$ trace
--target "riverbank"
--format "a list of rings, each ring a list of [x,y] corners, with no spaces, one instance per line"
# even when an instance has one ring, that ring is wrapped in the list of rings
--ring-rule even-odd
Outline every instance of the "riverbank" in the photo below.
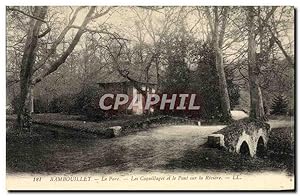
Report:
[[[128,115],[113,119],[105,120],[99,122],[95,122],[82,120],[82,116],[72,115],[56,114],[53,113],[49,114],[36,114],[32,116],[32,120],[33,124],[32,128],[33,132],[38,133],[42,133],[44,129],[56,134],[72,136],[92,137],[105,138],[110,138],[128,135],[145,129],[157,127],[167,125],[178,125],[182,124],[187,125],[197,125],[198,121],[185,118],[176,117],[161,115],[150,116],[140,115]],[[12,115],[7,116],[7,131],[8,135],[9,135],[16,130],[15,121],[16,123],[16,116]]]

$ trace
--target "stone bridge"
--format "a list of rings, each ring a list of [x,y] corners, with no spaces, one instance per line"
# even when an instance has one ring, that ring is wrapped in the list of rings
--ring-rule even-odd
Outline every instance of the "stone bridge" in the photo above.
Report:
[[[238,153],[239,154],[254,157],[254,156],[261,157],[265,155],[270,129],[270,125],[264,122],[259,121],[255,120],[251,120],[249,118],[245,119],[239,120],[215,133],[208,136],[208,146],[213,147],[224,148],[230,152]]]

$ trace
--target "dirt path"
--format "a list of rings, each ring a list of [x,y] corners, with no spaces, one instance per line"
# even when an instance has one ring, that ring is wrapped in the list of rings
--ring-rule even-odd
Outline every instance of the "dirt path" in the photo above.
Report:
[[[167,163],[172,159],[177,159],[182,157],[186,150],[196,149],[205,142],[208,135],[224,126],[188,126],[182,125],[180,126],[172,126],[157,128],[147,131],[141,131],[135,134],[116,138],[106,139],[95,139],[91,140],[75,139],[55,139],[26,144],[22,143],[12,143],[8,144],[8,165],[15,171],[55,172],[79,172],[88,171],[105,173],[109,173],[119,171],[147,170],[164,168]]]

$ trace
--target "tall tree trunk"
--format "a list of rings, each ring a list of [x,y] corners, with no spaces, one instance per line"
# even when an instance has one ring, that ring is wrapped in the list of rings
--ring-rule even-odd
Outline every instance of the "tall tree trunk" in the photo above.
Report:
[[[230,121],[232,117],[231,114],[230,101],[227,84],[226,79],[223,62],[223,56],[221,51],[219,50],[221,49],[217,49],[216,52],[216,67],[218,75],[219,82],[219,86],[221,102],[222,112],[224,122],[225,121]]]
[[[214,16],[215,20],[214,23],[213,40],[213,44],[215,52],[216,57],[215,61],[219,84],[220,97],[221,101],[222,114],[224,122],[225,121],[230,121],[232,118],[231,114],[230,101],[227,84],[224,68],[223,59],[222,48],[225,31],[226,24],[227,10],[229,8],[223,8],[225,9],[221,27],[220,32],[219,31],[219,20],[218,7],[214,7]]]
[[[264,110],[263,104],[262,93],[259,84],[259,66],[256,61],[256,47],[255,34],[254,13],[254,8],[252,7],[248,7],[248,24],[249,22],[248,29],[248,68],[249,76],[250,98],[250,118],[262,120],[266,120]]]
[[[35,62],[36,56],[36,52],[38,44],[38,38],[42,24],[47,12],[47,7],[35,7],[34,10],[33,16],[30,20],[30,26],[27,33],[27,37],[24,49],[24,51],[21,63],[20,80],[20,98],[18,116],[18,124],[21,130],[26,130],[24,129],[30,130],[31,121],[32,103],[32,82],[33,66]],[[38,17],[41,20],[37,20]]]

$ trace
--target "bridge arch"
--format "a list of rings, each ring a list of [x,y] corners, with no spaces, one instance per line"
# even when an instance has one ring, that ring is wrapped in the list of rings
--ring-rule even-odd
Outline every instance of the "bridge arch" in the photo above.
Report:
[[[263,157],[267,151],[267,143],[269,139],[270,125],[267,123],[256,120],[250,119],[244,119],[235,122],[213,134],[208,137],[208,143],[215,144],[219,147],[220,145],[226,149],[230,152],[234,152],[240,154],[250,154],[251,157],[257,156],[259,157]],[[210,145],[213,146],[215,145]]]
[[[257,141],[256,150],[256,156],[260,158],[263,158],[266,152],[266,142],[265,142],[263,137],[261,135]]]
[[[236,148],[236,152],[239,154],[247,155],[247,154],[252,157],[255,155],[255,150],[256,150],[253,143],[253,138],[249,135],[244,132],[243,132],[241,136],[239,138],[235,148]]]
[[[246,156],[250,156],[250,149],[248,143],[245,141],[243,141],[240,147],[240,150],[239,151],[241,155]]]

